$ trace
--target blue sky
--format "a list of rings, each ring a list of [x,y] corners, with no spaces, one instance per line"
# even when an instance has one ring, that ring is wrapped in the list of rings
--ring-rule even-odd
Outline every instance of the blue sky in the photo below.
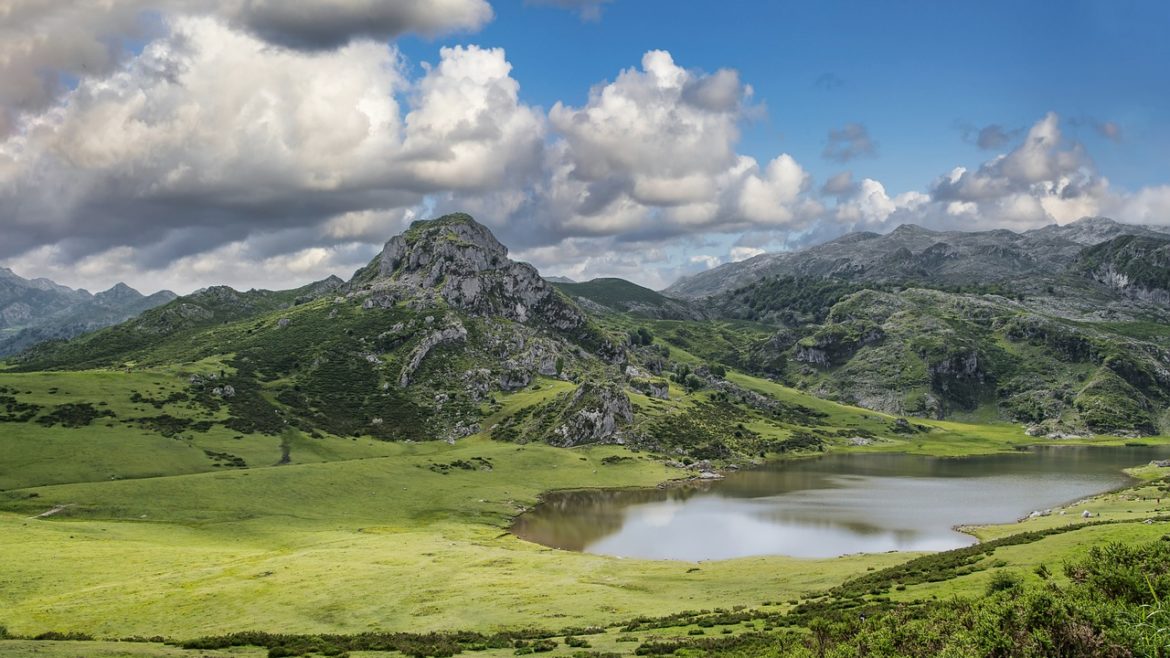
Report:
[[[63,1],[30,5],[0,21],[0,231],[0,263],[20,273],[98,289],[122,280],[149,291],[165,286],[181,292],[212,284],[281,288],[355,270],[410,221],[450,210],[468,210],[541,271],[578,278],[619,275],[656,288],[703,268],[863,230],[886,231],[906,221],[941,230],[1026,229],[1102,214],[1133,223],[1170,224],[1170,3],[1074,0],[1065,2],[791,2],[615,0],[348,0],[234,3],[211,0]]]
[[[880,145],[879,156],[856,164],[858,173],[879,178],[893,190],[919,189],[956,164],[977,165],[987,155],[962,139],[960,123],[1025,128],[1051,110],[1085,125],[1065,127],[1067,132],[1090,147],[1095,160],[1114,182],[1133,188],[1166,181],[1170,158],[1170,3],[1151,1],[1108,1],[1028,2],[993,0],[979,2],[847,1],[804,2],[619,0],[602,6],[599,20],[583,20],[573,12],[511,0],[493,2],[497,18],[476,35],[459,34],[436,40],[404,39],[401,47],[412,61],[433,61],[438,46],[470,42],[505,48],[526,101],[548,108],[557,100],[576,105],[584,103],[589,87],[635,65],[647,49],[667,49],[681,66],[706,70],[737,68],[767,115],[745,125],[742,151],[763,160],[790,151],[821,180],[841,169],[819,157],[828,131],[849,122],[863,122]],[[1097,134],[1092,121],[1115,121],[1123,126],[1125,139],[1119,145]]]

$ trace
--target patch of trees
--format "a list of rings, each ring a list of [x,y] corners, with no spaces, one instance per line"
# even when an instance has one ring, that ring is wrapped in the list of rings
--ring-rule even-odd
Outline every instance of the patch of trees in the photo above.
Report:
[[[630,345],[635,346],[650,346],[653,342],[653,335],[646,327],[639,327],[638,329],[628,331],[628,340]]]
[[[36,419],[37,423],[45,427],[52,427],[59,424],[66,428],[77,428],[89,426],[95,419],[103,417],[115,417],[114,413],[106,409],[96,409],[91,403],[68,403],[57,406],[49,413]]]
[[[31,421],[39,412],[42,406],[38,405],[19,401],[14,395],[9,395],[6,393],[16,393],[15,389],[8,389],[0,386],[0,405],[3,409],[3,413],[0,413],[0,422],[13,422],[18,423]]]

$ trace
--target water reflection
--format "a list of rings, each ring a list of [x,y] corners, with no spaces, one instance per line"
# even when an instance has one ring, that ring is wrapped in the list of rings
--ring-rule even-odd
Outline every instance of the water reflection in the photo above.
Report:
[[[1170,449],[1048,446],[1021,453],[953,459],[887,454],[840,454],[774,465],[733,474],[724,480],[662,489],[569,491],[549,494],[535,510],[520,516],[512,530],[524,539],[567,550],[652,559],[706,560],[770,554],[804,557],[827,557],[862,552],[946,550],[973,543],[972,537],[952,530],[954,525],[1003,522],[1126,484],[1120,469],[1170,455]]]

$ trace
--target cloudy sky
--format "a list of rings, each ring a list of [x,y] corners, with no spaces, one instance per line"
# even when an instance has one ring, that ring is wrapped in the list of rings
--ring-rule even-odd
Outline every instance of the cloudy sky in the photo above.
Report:
[[[767,251],[790,249],[859,229],[884,231],[906,221],[944,229],[1029,228],[1100,214],[1135,223],[1170,224],[1170,15],[1170,2],[1075,0],[1060,3],[794,2],[611,0],[0,0],[0,266],[97,291],[122,280],[148,293],[165,287],[183,293],[210,284],[287,289],[334,273],[346,278],[411,221],[453,210],[469,211],[545,274],[574,277],[621,276],[660,289],[681,275]]]

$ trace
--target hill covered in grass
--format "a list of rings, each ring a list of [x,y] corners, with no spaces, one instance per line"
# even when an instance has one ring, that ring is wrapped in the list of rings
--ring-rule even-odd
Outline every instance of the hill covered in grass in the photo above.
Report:
[[[702,320],[705,316],[702,310],[689,303],[671,298],[657,292],[622,279],[614,278],[600,278],[585,282],[555,282],[556,287],[589,308],[602,312],[616,312],[627,313],[634,316],[661,319],[690,320]]]
[[[512,259],[487,229],[463,214],[414,224],[353,277],[279,292],[209,288],[87,336],[43,345],[0,367],[0,575],[0,650],[23,655],[343,655],[525,654],[752,655],[855,655],[863,644],[916,652],[924,636],[959,656],[991,634],[927,634],[946,617],[993,625],[1041,610],[1039,560],[1069,597],[1051,598],[1069,612],[1052,624],[1022,623],[1002,647],[1046,648],[1045,635],[1066,628],[1088,629],[1080,636],[1108,649],[1144,637],[1119,624],[1147,599],[1090,608],[1056,563],[1107,540],[1150,541],[1163,535],[1160,482],[1083,504],[1106,522],[1051,515],[988,533],[1005,539],[937,557],[884,553],[812,561],[778,556],[696,564],[622,559],[546,549],[508,533],[512,520],[552,489],[657,485],[670,480],[717,477],[716,471],[835,450],[900,451],[949,456],[1012,451],[1030,441],[1020,424],[955,422],[936,415],[975,414],[1010,383],[1028,391],[1028,375],[1077,373],[1135,404],[1160,405],[1155,360],[1126,361],[1160,340],[1160,328],[1136,323],[1033,323],[1019,301],[1000,295],[899,288],[821,289],[823,299],[794,285],[777,293],[810,318],[791,325],[748,318],[675,319],[634,313],[620,305],[661,301],[634,286],[612,281],[566,290]],[[943,414],[902,405],[920,420],[843,403],[882,386],[946,398]],[[1112,398],[1090,409],[1090,397],[1072,390],[1059,421],[1080,423],[1093,409],[1110,419],[1128,408]],[[87,638],[162,637],[173,644],[79,642]],[[1118,563],[1143,566],[1165,556],[1136,549]],[[985,600],[976,598],[997,578],[1004,585]],[[1095,437],[1086,442],[1120,444],[1129,439]]]
[[[1024,423],[1032,434],[1056,437],[1097,433],[1140,435],[1160,433],[1170,421],[1170,312],[1165,251],[1170,240],[1157,231],[1096,218],[1017,234],[1006,230],[977,233],[937,232],[907,225],[887,235],[854,234],[803,251],[763,256],[682,281],[666,292],[707,296],[693,300],[711,317],[744,319],[779,328],[751,354],[760,372],[815,395],[890,413],[939,418],[974,418]]]
[[[641,287],[618,281],[552,285],[529,265],[512,261],[490,231],[464,214],[415,223],[349,281],[330,280],[295,290],[238,292],[226,287],[210,288],[174,301],[125,323],[71,341],[45,344],[21,356],[10,366],[16,372],[75,371],[169,371],[156,421],[107,408],[108,415],[81,414],[76,423],[156,427],[169,434],[188,436],[220,431],[272,436],[369,437],[385,440],[455,440],[478,433],[516,443],[540,442],[565,447],[590,444],[621,443],[672,456],[716,460],[755,459],[796,449],[819,449],[856,432],[839,428],[838,419],[805,403],[754,390],[730,379],[728,368],[748,369],[752,347],[768,335],[765,327],[748,323],[650,319],[627,312],[590,313],[574,300],[588,295],[614,305],[673,302]],[[8,422],[35,422],[55,407],[12,413]],[[859,432],[886,432],[891,419],[858,420]],[[521,407],[504,405],[500,397],[520,393],[531,402]],[[14,411],[35,404],[15,390],[10,397]]]

